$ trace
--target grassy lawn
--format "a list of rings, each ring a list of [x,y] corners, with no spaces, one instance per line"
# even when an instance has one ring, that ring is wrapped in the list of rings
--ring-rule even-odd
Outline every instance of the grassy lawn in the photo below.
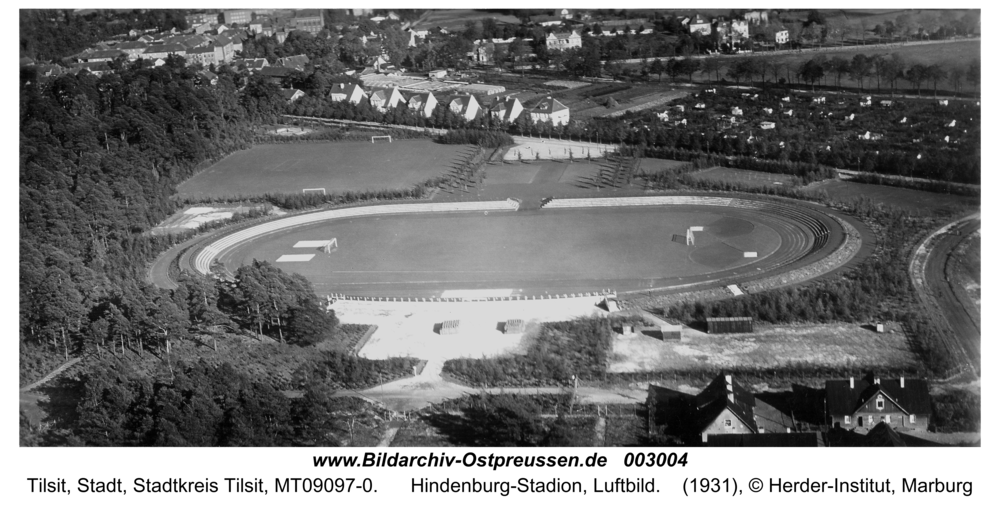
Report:
[[[794,186],[795,176],[746,170],[721,167],[712,167],[691,174],[696,179],[705,181],[728,182],[737,182],[749,185],[764,187],[769,187],[778,185],[789,186]]]
[[[327,193],[337,192],[409,188],[418,183],[443,175],[449,170],[449,166],[471,148],[463,145],[444,145],[421,139],[417,140],[396,140],[389,144],[373,144],[365,142],[347,142],[284,144],[264,144],[233,154],[217,163],[178,186],[180,197],[222,197],[257,196],[269,193],[301,193],[304,188],[325,188]]]

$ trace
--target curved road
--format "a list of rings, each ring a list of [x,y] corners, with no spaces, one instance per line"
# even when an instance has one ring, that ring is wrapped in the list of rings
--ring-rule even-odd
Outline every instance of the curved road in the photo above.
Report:
[[[946,225],[928,236],[918,247],[910,266],[910,274],[919,296],[930,314],[943,317],[942,325],[947,347],[968,367],[978,375],[981,370],[981,333],[978,322],[972,314],[977,311],[966,307],[950,282],[946,269],[948,261],[954,251],[972,234],[981,228],[981,213],[976,213]]]

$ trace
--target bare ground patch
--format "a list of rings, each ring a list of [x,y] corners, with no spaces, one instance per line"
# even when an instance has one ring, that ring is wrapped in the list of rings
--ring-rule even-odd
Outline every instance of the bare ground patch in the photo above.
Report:
[[[888,322],[885,333],[880,334],[857,325],[843,324],[762,327],[756,333],[742,334],[710,335],[685,327],[681,341],[665,341],[639,334],[630,334],[615,339],[610,372],[656,371],[690,371],[738,367],[766,369],[797,365],[825,366],[863,371],[891,364],[897,366],[918,365],[919,361],[909,348],[906,338],[898,324]]]

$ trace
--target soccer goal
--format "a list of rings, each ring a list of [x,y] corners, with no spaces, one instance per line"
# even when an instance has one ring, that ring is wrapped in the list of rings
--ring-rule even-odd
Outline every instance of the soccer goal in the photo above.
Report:
[[[373,144],[377,141],[386,141],[390,143],[392,142],[392,139],[390,135],[381,135],[379,136],[373,136],[371,137],[371,141]]]
[[[686,239],[686,245],[691,246],[695,245],[695,240],[693,232],[694,232],[690,227],[688,230],[687,228]]]
[[[304,188],[302,191],[303,194],[321,194],[325,196],[326,192],[325,188]]]
[[[337,242],[337,238],[333,238],[325,244],[323,248],[324,253],[331,253],[338,248]]]

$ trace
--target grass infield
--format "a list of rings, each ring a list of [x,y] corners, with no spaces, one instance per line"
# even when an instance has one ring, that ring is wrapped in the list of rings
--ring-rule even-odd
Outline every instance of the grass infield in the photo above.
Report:
[[[666,208],[597,209],[484,214],[444,214],[366,218],[323,223],[272,234],[227,253],[222,258],[232,269],[253,259],[272,261],[290,252],[297,241],[338,237],[339,249],[330,255],[318,251],[310,262],[284,263],[281,269],[307,276],[319,290],[338,290],[359,295],[367,290],[397,294],[409,288],[446,287],[456,284],[472,288],[501,287],[515,289],[541,284],[556,287],[574,281],[648,280],[670,278],[682,282],[689,277],[747,268],[778,250],[787,231],[778,232],[755,215],[708,207],[674,207]],[[695,247],[672,241],[675,235],[684,235],[689,226],[705,226],[705,232],[697,232]],[[744,258],[743,251],[758,251],[758,259]]]

